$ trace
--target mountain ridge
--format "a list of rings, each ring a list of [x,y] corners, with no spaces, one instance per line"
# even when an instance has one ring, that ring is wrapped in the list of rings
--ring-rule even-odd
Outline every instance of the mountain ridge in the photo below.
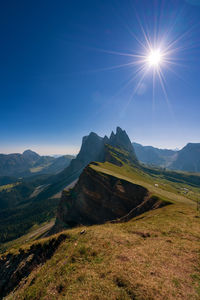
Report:
[[[62,164],[60,163],[61,159],[60,157],[56,158],[49,156],[41,156],[37,153],[29,149],[22,153],[0,154],[0,176],[4,176],[23,177],[30,176],[34,174],[49,174],[50,172],[55,173],[60,171],[66,167],[70,163],[71,159],[71,155],[66,155],[62,156]]]
[[[140,162],[144,163],[149,165],[156,166],[173,170],[177,170],[191,172],[196,172],[196,173],[200,172],[200,143],[187,143],[183,148],[179,150],[161,149],[151,146],[144,146],[138,143],[133,142],[132,144],[135,150],[137,156]]]
[[[177,157],[175,161],[174,160],[170,166],[170,168],[176,170],[176,169],[184,171],[195,172],[200,172],[200,143],[189,143],[179,151],[177,153]]]

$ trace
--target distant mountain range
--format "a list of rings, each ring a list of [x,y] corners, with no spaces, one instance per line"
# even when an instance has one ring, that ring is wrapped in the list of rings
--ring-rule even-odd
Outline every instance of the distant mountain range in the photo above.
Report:
[[[179,151],[177,153],[176,159],[171,163],[170,168],[176,170],[180,170],[192,172],[200,172],[200,143],[188,143],[186,146]]]
[[[67,167],[74,156],[68,155],[62,156],[57,158],[49,156],[42,156],[30,150],[26,150],[21,154],[17,153],[11,154],[0,154],[0,176],[5,176],[22,177],[39,174],[53,174],[57,173],[61,171],[66,167]]]
[[[79,175],[81,171],[90,161],[95,160],[101,161],[103,157],[99,157],[102,149],[106,143],[114,147],[121,144],[122,149],[126,145],[127,152],[133,151],[139,161],[146,164],[174,170],[178,170],[192,172],[200,172],[200,143],[189,143],[182,149],[178,151],[175,150],[161,149],[151,146],[144,146],[138,143],[133,142],[132,145],[126,133],[118,127],[115,135],[112,131],[110,138],[106,136],[103,138],[92,132],[86,137],[84,137],[80,151],[76,158],[72,155],[56,156],[41,156],[35,152],[28,150],[25,151],[21,154],[17,153],[9,154],[0,154],[0,177],[5,176],[13,177],[17,178],[22,177],[27,177],[32,175],[47,174],[53,175],[58,174],[55,178],[55,182],[62,180],[61,181],[65,182],[65,179],[70,177],[75,178]]]
[[[177,153],[178,152],[173,150],[154,148],[156,147],[150,146],[144,146],[140,144],[136,143],[132,143],[133,146],[135,150],[137,156],[140,162],[141,161],[143,163],[152,165],[164,167],[168,167],[171,163],[172,161],[176,159]]]
[[[185,147],[178,151],[165,149],[161,149],[150,146],[144,146],[140,144],[136,143],[132,143],[135,150],[136,155],[139,161],[146,164],[151,165],[162,167],[174,170],[178,170],[190,172],[200,172],[200,143],[188,143]]]

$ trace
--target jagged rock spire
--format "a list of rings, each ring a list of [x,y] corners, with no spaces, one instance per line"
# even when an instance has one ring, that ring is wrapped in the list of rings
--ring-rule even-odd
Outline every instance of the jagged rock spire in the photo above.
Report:
[[[131,142],[125,130],[123,130],[119,127],[117,127],[116,130],[116,134],[112,133],[114,132],[112,131],[109,141],[109,144],[114,147],[118,148],[123,149],[132,153],[134,153],[134,150]]]

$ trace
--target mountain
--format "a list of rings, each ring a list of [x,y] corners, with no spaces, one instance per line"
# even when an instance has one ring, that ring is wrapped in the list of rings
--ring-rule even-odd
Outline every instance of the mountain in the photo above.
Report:
[[[115,135],[112,131],[110,138],[105,140],[107,143],[104,147],[104,158],[100,167],[99,173],[99,163],[96,162],[92,163],[83,170],[76,185],[69,191],[63,191],[60,203],[59,203],[55,228],[60,229],[81,225],[86,225],[99,224],[117,219],[134,217],[148,210],[164,205],[158,196],[152,197],[148,190],[139,184],[137,185],[125,180],[115,173],[108,174],[105,169],[109,163],[122,168],[125,166],[133,168],[139,172],[151,173],[152,178],[156,175],[156,171],[144,167],[138,163],[135,153],[126,132],[118,127]],[[169,157],[175,152],[168,150],[153,149],[155,154]],[[169,172],[163,172],[163,177],[167,177],[176,180],[176,175]],[[161,172],[157,171],[157,175],[161,175]],[[178,179],[181,180],[181,174]]]
[[[160,207],[165,205],[165,202],[161,201],[160,198],[152,196],[147,189],[142,186],[120,178],[114,174],[112,175],[108,174],[102,170],[100,172],[96,169],[97,163],[92,163],[84,169],[80,176],[78,181],[73,189],[66,191],[64,190],[58,207],[56,223],[55,227],[60,228],[72,227],[80,225],[87,225],[100,224],[122,218],[128,220],[146,211]]]
[[[144,146],[140,144],[136,143],[132,143],[134,149],[139,161],[146,164],[151,165],[162,167],[169,169],[176,170],[191,172],[200,172],[200,143],[189,143],[179,151],[164,149],[160,149],[150,146]]]
[[[135,153],[129,138],[125,130],[123,130],[119,127],[117,127],[116,129],[116,133],[115,135],[112,131],[109,141],[108,139],[108,144],[119,149],[122,149],[129,152],[134,154],[135,156]]]
[[[135,150],[138,160],[146,164],[158,166],[163,167],[169,167],[171,163],[175,158],[176,160],[176,155],[177,151],[165,149],[161,149],[150,146],[144,146],[140,144],[136,143],[132,143],[133,146]]]
[[[70,162],[73,157],[67,155],[57,158],[49,156],[41,156],[35,152],[30,150],[26,150],[21,154],[17,153],[11,154],[0,154],[0,176],[6,176],[21,177],[30,176],[33,174],[50,174],[50,173],[54,174],[63,170],[67,166],[68,166]]]
[[[41,157],[41,160],[38,161],[36,165],[36,172],[38,167],[42,169],[35,173],[44,174],[56,174],[60,172],[64,169],[69,165],[71,161],[74,157],[73,155],[64,155],[53,159],[50,164],[48,162],[46,165],[44,161],[46,157]],[[32,171],[33,173],[33,168]],[[48,160],[48,157],[47,158]]]
[[[28,161],[32,162],[37,161],[40,157],[40,155],[33,151],[29,149],[27,150],[25,150],[22,155],[24,158],[25,159]]]
[[[115,133],[111,133],[110,137],[99,137],[96,133],[92,132],[87,136],[83,137],[82,144],[80,151],[76,158],[72,159],[68,167],[54,175],[37,173],[37,171],[35,176],[31,176],[21,179],[10,177],[0,177],[2,184],[0,188],[0,242],[5,242],[20,236],[29,230],[35,224],[50,220],[55,214],[57,206],[62,190],[68,187],[72,188],[72,185],[78,178],[88,164],[95,161],[104,164],[101,173],[105,173],[106,168],[111,165],[119,168],[116,175],[114,171],[114,177],[120,177],[120,173],[125,172],[124,180],[126,180],[134,170],[138,172],[136,178],[142,174],[142,178],[149,174],[152,179],[156,182],[160,177],[171,182],[180,182],[185,185],[190,184],[193,186],[199,186],[199,177],[192,174],[179,173],[172,171],[166,171],[143,166],[139,163],[129,138],[126,132],[118,127]],[[33,159],[37,159],[34,166],[39,169],[41,165],[41,160],[45,161],[46,157],[40,157],[28,151],[26,154],[29,160]],[[60,157],[53,160],[52,164],[45,167],[50,169],[56,161],[64,159]],[[92,189],[88,189],[89,194]],[[137,185],[141,186],[140,181]],[[46,168],[43,167],[40,172]],[[178,192],[182,193],[183,189]]]
[[[184,171],[193,172],[200,172],[200,143],[188,143],[184,148],[177,152],[177,156],[176,159],[170,166],[171,169],[175,169]]]
[[[0,243],[13,239],[23,234],[36,223],[46,221],[55,216],[55,210],[62,190],[67,186],[77,179],[85,167],[92,161],[109,161],[118,165],[122,165],[123,162],[125,162],[137,165],[138,163],[136,156],[126,132],[118,128],[116,134],[112,133],[111,138],[105,137],[103,138],[92,132],[82,140],[82,145],[79,153],[75,159],[72,159],[70,165],[60,172],[54,175],[50,175],[37,173],[34,175],[21,179],[9,177],[0,177],[1,180],[4,185],[0,186]],[[39,157],[35,164],[35,168],[39,172],[41,160],[45,160],[47,157]],[[54,162],[60,162],[63,166],[62,157],[58,157],[49,167],[49,172],[52,172],[51,168],[55,167]],[[28,151],[26,154],[30,159],[31,155],[35,159],[36,156]],[[112,145],[116,145],[118,141],[119,147],[117,151]],[[126,151],[130,148],[130,152]]]
[[[77,179],[83,170],[89,163],[93,161],[97,161],[102,162],[106,160],[109,161],[109,150],[108,152],[106,145],[110,145],[112,147],[118,147],[118,149],[122,149],[128,152],[128,155],[130,155],[132,159],[137,165],[138,161],[133,148],[130,140],[126,132],[119,127],[117,127],[115,135],[112,131],[109,139],[106,135],[104,138],[98,136],[96,133],[92,132],[87,136],[83,137],[80,151],[76,157],[76,158],[71,161],[70,165],[61,172],[54,177],[53,183],[49,186],[41,193],[40,192],[39,198],[41,199],[45,197],[50,197],[54,194],[59,192],[72,182]],[[113,155],[112,157],[110,159],[113,159]]]

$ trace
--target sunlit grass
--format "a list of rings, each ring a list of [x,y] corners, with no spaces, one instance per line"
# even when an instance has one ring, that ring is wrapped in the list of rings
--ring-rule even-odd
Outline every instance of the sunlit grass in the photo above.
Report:
[[[5,185],[0,186],[0,192],[5,191],[10,191],[11,189],[19,184],[19,182],[15,182],[17,183],[13,183]]]

